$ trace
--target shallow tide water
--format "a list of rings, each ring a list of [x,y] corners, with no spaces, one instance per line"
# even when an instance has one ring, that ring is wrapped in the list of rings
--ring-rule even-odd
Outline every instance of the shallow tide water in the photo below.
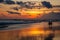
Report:
[[[8,28],[5,28],[6,29],[0,30],[0,40],[31,40],[31,38],[34,38],[32,40],[43,40],[45,36],[47,36],[49,33],[51,33],[52,31],[51,30],[48,30],[49,27],[48,22],[32,23],[31,24],[15,24],[15,25],[9,25]],[[59,28],[58,27],[60,27],[60,22],[53,22],[53,25],[52,26],[53,28],[56,27],[57,29],[55,30],[55,32],[53,32],[54,33],[54,37],[53,40],[60,40],[60,30],[58,30]],[[29,37],[30,36],[30,39],[27,39],[25,38],[25,39],[21,39],[22,37]],[[46,31],[45,28],[47,28]],[[38,38],[36,36],[38,36]],[[35,39],[34,39],[35,38]]]

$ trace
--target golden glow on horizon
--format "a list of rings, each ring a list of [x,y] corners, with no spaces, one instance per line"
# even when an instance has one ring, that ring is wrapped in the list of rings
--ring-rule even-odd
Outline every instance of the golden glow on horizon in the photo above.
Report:
[[[43,11],[40,11],[40,9],[25,9],[27,10],[22,9],[21,11],[20,9],[21,15],[28,15],[29,18],[37,18],[35,17],[39,16],[43,15]],[[40,14],[42,15],[39,15]]]
[[[40,14],[40,11],[36,10],[38,11],[34,11],[30,10],[32,11],[26,11],[26,13],[28,13],[32,15],[35,15]]]

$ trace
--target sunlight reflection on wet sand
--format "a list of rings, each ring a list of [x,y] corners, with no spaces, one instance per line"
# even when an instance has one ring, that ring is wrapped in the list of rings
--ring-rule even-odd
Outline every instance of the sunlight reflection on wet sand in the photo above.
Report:
[[[41,37],[41,35],[45,36],[49,34],[50,33],[52,32],[48,30],[46,30],[45,32],[44,27],[48,27],[48,23],[47,22],[43,22],[41,23],[37,23],[29,24],[31,25],[27,28],[24,28],[16,30],[5,30],[7,31],[3,30],[0,30],[0,40],[20,40],[21,36],[31,36],[34,35],[32,36],[36,35],[35,36],[39,34]],[[59,39],[60,35],[60,30],[56,30],[55,33],[55,35],[54,40],[59,40],[60,38]],[[60,22],[53,22],[53,26],[59,26],[60,26],[59,23],[60,25]],[[26,24],[25,26],[27,26]],[[14,24],[14,26],[15,26],[15,25]],[[20,25],[19,24],[19,26],[20,26]]]

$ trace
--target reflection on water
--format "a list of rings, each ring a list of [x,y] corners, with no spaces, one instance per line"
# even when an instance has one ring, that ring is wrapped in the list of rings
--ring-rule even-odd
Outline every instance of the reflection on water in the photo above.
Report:
[[[44,38],[47,38],[50,34],[50,37],[54,37],[53,38],[53,40],[59,40],[60,38],[60,30],[58,30],[60,26],[60,22],[53,22],[53,23],[52,27],[56,30],[55,31],[49,30],[48,27],[49,27],[48,22],[40,22],[42,23],[37,23],[25,24],[21,24],[11,25],[7,28],[4,30],[0,30],[0,39],[3,40],[45,40],[43,39],[48,40]],[[13,29],[15,30],[12,30]],[[52,35],[53,36],[51,36],[51,35]]]

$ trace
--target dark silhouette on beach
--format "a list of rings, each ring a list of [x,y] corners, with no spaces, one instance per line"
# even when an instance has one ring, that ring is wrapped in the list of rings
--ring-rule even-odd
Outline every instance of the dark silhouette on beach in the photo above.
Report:
[[[49,25],[49,29],[52,30],[52,20],[49,20],[48,25]]]

